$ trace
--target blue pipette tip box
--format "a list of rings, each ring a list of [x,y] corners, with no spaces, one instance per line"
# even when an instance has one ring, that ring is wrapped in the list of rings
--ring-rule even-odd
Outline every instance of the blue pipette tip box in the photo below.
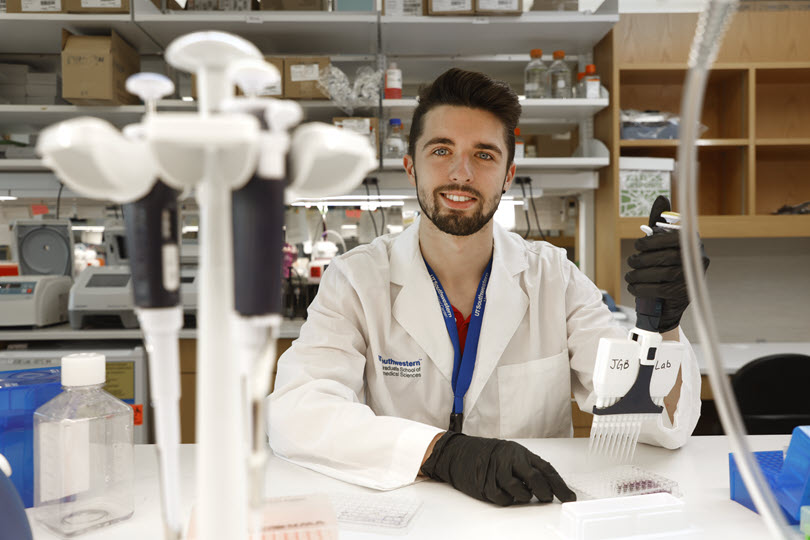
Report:
[[[5,456],[12,468],[11,480],[19,493],[25,507],[33,507],[33,415],[35,410],[61,392],[61,368],[37,368],[33,369],[0,372],[0,453]]]
[[[753,452],[756,460],[775,497],[779,503],[789,523],[794,525],[799,524],[802,507],[810,505],[810,426],[800,426],[794,429],[786,455],[779,451]],[[729,453],[730,498],[756,512],[755,506],[741,476],[733,455]]]

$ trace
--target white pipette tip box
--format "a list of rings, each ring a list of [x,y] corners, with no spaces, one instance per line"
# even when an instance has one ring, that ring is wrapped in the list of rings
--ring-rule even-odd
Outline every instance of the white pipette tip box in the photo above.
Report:
[[[684,502],[668,493],[657,493],[645,495],[563,503],[560,521],[560,534],[567,540],[649,539],[660,538],[680,538],[687,537],[695,531],[686,524],[683,515]]]

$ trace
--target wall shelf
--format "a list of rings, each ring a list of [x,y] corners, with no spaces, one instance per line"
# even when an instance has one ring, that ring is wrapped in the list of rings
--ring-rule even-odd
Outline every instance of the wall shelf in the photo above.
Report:
[[[699,232],[702,238],[797,238],[810,236],[810,215],[738,215],[736,216],[699,216]],[[640,226],[648,222],[648,218],[619,218],[619,236],[623,239],[633,239],[640,238],[643,234],[640,230]]]
[[[610,30],[619,19],[618,14],[587,14],[575,12],[525,12],[522,16],[425,17],[381,16],[382,54],[447,55],[491,54],[493,50],[503,54],[514,53],[526,53],[534,48],[565,50],[568,54],[579,54],[589,52]]]
[[[680,145],[680,140],[659,140],[653,139],[649,140],[637,139],[624,139],[619,141],[619,146],[623,148],[676,148]],[[746,146],[750,143],[748,139],[699,139],[696,146],[707,147],[733,147]]]
[[[61,32],[64,27],[75,33],[87,35],[109,35],[111,28],[120,35],[141,54],[156,54],[162,51],[161,47],[139,26],[133,23],[131,14],[63,14],[59,13],[49,14],[14,14],[0,13],[0,51],[4,54],[59,54],[61,50]]]

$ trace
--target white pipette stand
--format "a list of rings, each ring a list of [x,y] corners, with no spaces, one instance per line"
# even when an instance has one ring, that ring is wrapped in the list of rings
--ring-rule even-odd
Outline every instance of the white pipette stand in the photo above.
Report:
[[[285,131],[301,120],[297,105],[269,99],[264,112],[271,131],[262,132],[258,118],[234,108],[225,111],[235,81],[247,89],[265,79],[268,71],[262,66],[252,72],[244,62],[261,61],[260,50],[244,39],[221,32],[199,32],[178,38],[166,49],[165,58],[173,67],[197,74],[200,113],[154,113],[154,101],[165,94],[167,86],[146,76],[135,79],[131,91],[141,93],[148,106],[143,123],[128,127],[125,137],[105,121],[82,117],[47,128],[40,138],[38,149],[45,161],[71,189],[90,197],[125,202],[137,201],[150,192],[158,179],[175,190],[195,189],[200,209],[200,298],[198,311],[197,474],[195,537],[207,540],[238,539],[248,537],[248,470],[249,456],[245,397],[255,398],[265,391],[264,382],[245,389],[243,375],[252,365],[234,357],[230,324],[234,318],[234,306],[231,192],[242,188],[257,171],[262,177],[277,178],[283,174],[288,151],[292,168],[287,198],[298,192],[324,197],[352,190],[376,164],[374,150],[365,137],[322,124],[304,124],[290,136]],[[273,352],[259,361],[254,354],[259,347],[253,346],[252,376],[267,379],[268,360],[275,361],[274,348],[264,347],[263,353]],[[255,343],[275,342],[276,317],[269,326],[263,323],[250,331]],[[167,376],[162,389],[173,389],[175,377]],[[164,492],[175,493],[171,479],[164,482]],[[176,395],[167,390],[170,401]]]

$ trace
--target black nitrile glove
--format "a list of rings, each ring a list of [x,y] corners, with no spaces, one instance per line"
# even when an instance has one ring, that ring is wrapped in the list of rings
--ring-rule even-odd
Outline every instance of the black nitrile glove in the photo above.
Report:
[[[653,230],[653,235],[637,239],[634,246],[637,252],[630,256],[627,261],[632,270],[625,275],[629,291],[635,298],[662,299],[662,311],[658,331],[662,333],[676,328],[689,303],[689,299],[681,257],[680,234],[676,231],[668,231],[656,226],[656,222],[662,222],[661,213],[670,210],[670,201],[665,197],[659,196],[654,203],[650,215],[649,225]],[[709,267],[709,260],[706,256],[701,242],[701,253],[703,261],[704,271]]]
[[[476,437],[448,431],[438,440],[431,454],[420,470],[429,478],[449,483],[456,489],[474,498],[504,506],[527,503],[535,496],[543,503],[552,502],[554,495],[562,502],[576,501],[576,497],[551,465],[522,446],[514,442],[491,438]]]

